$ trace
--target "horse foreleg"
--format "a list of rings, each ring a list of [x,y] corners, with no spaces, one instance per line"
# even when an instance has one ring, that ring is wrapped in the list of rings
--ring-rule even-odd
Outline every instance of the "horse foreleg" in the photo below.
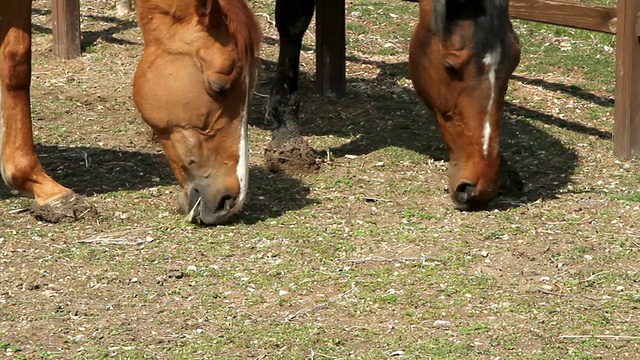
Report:
[[[297,123],[299,106],[298,83],[300,56],[303,37],[308,28],[315,9],[315,0],[276,0],[276,25],[279,35],[279,52],[276,73],[271,86],[266,112],[266,119],[268,123],[274,123],[275,125],[271,141],[265,150],[265,156],[269,169],[273,171],[287,170],[300,171],[307,171],[317,168],[316,160],[317,156],[300,134]]]
[[[35,198],[34,211],[37,217],[48,221],[57,222],[67,219],[76,219],[85,214],[96,212],[84,200],[67,188],[57,183],[45,173],[34,150],[30,112],[31,41],[30,27],[31,1],[13,0],[15,1],[3,1],[0,6],[0,172],[5,183],[21,193]]]

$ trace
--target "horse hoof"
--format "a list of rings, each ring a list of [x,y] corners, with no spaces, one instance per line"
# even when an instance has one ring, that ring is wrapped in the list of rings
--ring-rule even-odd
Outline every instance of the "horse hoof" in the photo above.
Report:
[[[34,217],[38,220],[52,223],[69,222],[76,221],[85,218],[95,217],[98,213],[94,206],[88,203],[83,197],[72,192],[62,196],[42,205],[34,203],[33,208]]]

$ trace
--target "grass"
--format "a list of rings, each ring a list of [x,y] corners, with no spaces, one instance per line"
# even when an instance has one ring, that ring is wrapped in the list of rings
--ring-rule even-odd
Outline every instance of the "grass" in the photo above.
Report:
[[[405,56],[417,9],[411,2],[347,1],[349,96],[340,100],[319,98],[312,89],[315,53],[303,51],[301,127],[315,148],[329,151],[328,161],[318,173],[295,176],[271,174],[263,169],[261,153],[271,134],[262,120],[264,99],[256,95],[251,113],[251,184],[246,209],[228,226],[201,228],[186,224],[173,208],[179,189],[130,101],[130,82],[141,47],[136,27],[118,32],[119,43],[106,36],[94,40],[81,60],[62,62],[48,54],[47,15],[36,17],[33,91],[35,127],[44,166],[67,185],[89,196],[102,213],[98,220],[54,225],[39,222],[25,214],[9,214],[10,210],[27,207],[31,201],[0,189],[0,351],[18,358],[122,358],[133,359],[252,358],[296,359],[321,358],[384,359],[395,356],[410,359],[631,359],[640,347],[638,273],[638,163],[614,158],[611,144],[614,59],[609,47],[616,47],[611,36],[521,21],[514,22],[523,44],[523,59],[510,85],[502,130],[503,150],[526,180],[525,198],[503,199],[489,211],[462,213],[452,208],[446,190],[446,152],[435,123],[411,93]],[[275,38],[272,1],[251,1],[267,37]],[[256,92],[267,93],[277,47],[263,44],[264,67]],[[85,17],[83,31],[104,32],[116,24]],[[84,1],[82,14],[101,15],[103,3]],[[305,36],[305,45],[314,46],[313,27]],[[622,335],[630,338],[601,338],[597,335]],[[37,1],[34,7],[45,9],[50,5]]]

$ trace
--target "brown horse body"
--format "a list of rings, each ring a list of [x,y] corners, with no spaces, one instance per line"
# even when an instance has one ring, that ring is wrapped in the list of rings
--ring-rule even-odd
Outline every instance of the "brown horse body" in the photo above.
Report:
[[[145,49],[134,80],[134,98],[143,118],[155,132],[184,191],[181,207],[194,223],[219,224],[241,208],[246,194],[248,169],[246,129],[248,100],[255,79],[260,33],[258,24],[244,0],[138,0],[137,12],[145,43]],[[29,92],[31,73],[31,1],[3,0],[0,4],[0,166],[3,180],[15,190],[35,198],[36,207],[49,207],[47,213],[54,214],[52,220],[68,217],[76,218],[89,209],[71,190],[57,183],[44,172],[34,150],[31,125]]]
[[[460,210],[471,210],[485,207],[490,200],[496,197],[500,183],[501,161],[499,146],[499,124],[509,78],[519,62],[520,56],[519,42],[510,22],[508,11],[508,0],[420,0],[420,18],[411,40],[409,60],[411,78],[418,95],[434,113],[450,155],[449,174],[449,187],[453,201]]]

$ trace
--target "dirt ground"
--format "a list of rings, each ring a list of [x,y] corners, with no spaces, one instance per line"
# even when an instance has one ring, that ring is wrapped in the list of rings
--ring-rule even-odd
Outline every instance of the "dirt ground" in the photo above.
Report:
[[[250,114],[251,165],[249,197],[244,210],[230,225],[210,228],[189,225],[175,212],[179,188],[160,149],[137,114],[131,96],[131,81],[143,47],[135,15],[116,17],[112,1],[82,0],[83,56],[73,60],[58,60],[51,52],[51,14],[48,1],[34,1],[32,111],[37,149],[44,167],[58,181],[84,195],[99,210],[99,217],[72,223],[50,224],[36,220],[30,212],[31,201],[0,187],[0,356],[30,359],[159,358],[283,358],[548,359],[634,359],[640,348],[639,288],[640,218],[640,169],[637,160],[623,161],[612,153],[613,104],[611,83],[589,79],[589,69],[535,73],[526,66],[539,60],[533,50],[526,51],[510,85],[501,136],[506,157],[517,167],[525,182],[524,197],[497,199],[487,211],[464,213],[454,210],[446,190],[447,153],[433,119],[413,95],[406,69],[407,33],[416,14],[410,3],[395,4],[404,13],[360,1],[348,1],[349,34],[348,95],[343,99],[322,98],[314,92],[313,27],[305,38],[302,60],[300,127],[303,134],[323,156],[319,170],[297,175],[269,172],[263,160],[272,125],[264,122],[264,106],[278,51],[271,1],[251,1],[264,30],[261,71]],[[380,13],[384,10],[405,27],[389,29],[364,12]],[[528,46],[541,39],[524,37]],[[612,53],[603,53],[612,65]]]

